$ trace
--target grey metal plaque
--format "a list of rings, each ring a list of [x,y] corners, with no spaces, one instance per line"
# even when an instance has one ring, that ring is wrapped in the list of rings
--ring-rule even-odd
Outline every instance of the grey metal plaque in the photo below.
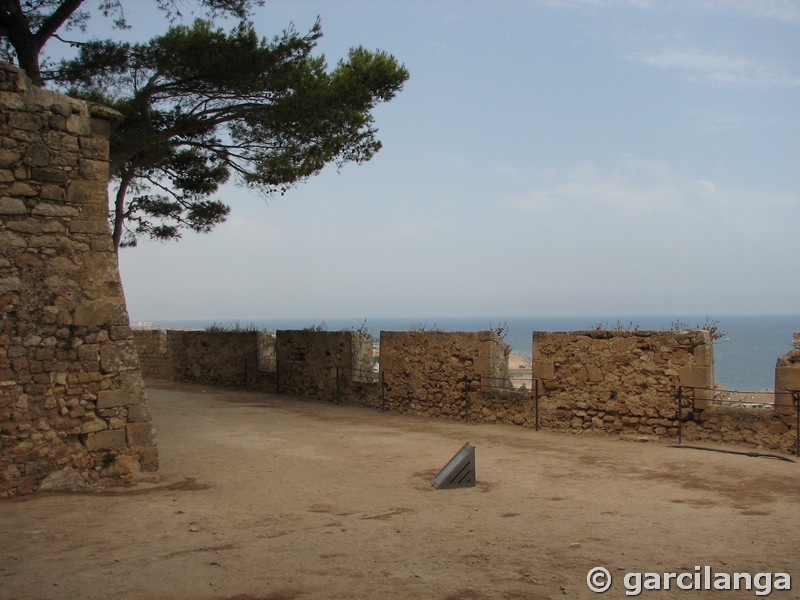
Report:
[[[464,445],[441,470],[431,482],[431,486],[437,489],[445,489],[467,487],[474,487],[476,484],[476,470],[475,447],[468,442]]]

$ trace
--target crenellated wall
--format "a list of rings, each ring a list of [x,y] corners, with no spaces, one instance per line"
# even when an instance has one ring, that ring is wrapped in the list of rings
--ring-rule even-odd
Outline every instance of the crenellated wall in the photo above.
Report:
[[[172,362],[171,371],[176,379],[242,387],[413,414],[480,422],[507,423],[573,433],[608,434],[676,440],[681,430],[685,442],[709,441],[744,444],[752,447],[793,452],[797,438],[795,406],[754,408],[722,402],[714,395],[713,348],[708,331],[621,331],[533,332],[533,390],[514,390],[509,382],[508,347],[494,331],[472,332],[417,331],[380,333],[380,375],[371,373],[372,340],[352,331],[331,332],[306,330],[277,332],[273,346],[258,350],[258,336],[226,332],[165,332],[166,342],[153,343],[153,332],[135,332],[148,341],[138,343]],[[780,359],[777,367],[785,377],[796,377],[800,354],[797,350]],[[265,363],[260,353],[276,357],[245,381],[244,364]]]
[[[794,336],[793,349],[777,359],[775,373],[775,387],[776,397],[775,399],[776,409],[787,414],[791,414],[796,408],[796,394],[800,394],[800,332],[796,332]],[[790,391],[791,391],[795,392],[794,396]]]
[[[508,372],[508,345],[493,331],[471,332],[412,331],[408,332],[380,332],[381,368],[384,384],[384,403],[387,409],[421,415],[468,419],[472,414],[470,398],[476,399],[480,390],[487,391],[492,387],[511,388]]]
[[[535,332],[533,338],[533,375],[539,394],[539,417],[542,428],[579,433],[611,433],[674,439],[682,432],[683,442],[720,442],[740,444],[756,448],[792,452],[797,448],[797,428],[796,413],[789,394],[784,406],[756,408],[718,400],[714,395],[713,348],[708,331],[584,331],[551,333]],[[800,352],[780,358],[776,372],[776,389],[799,389],[795,360],[800,356]],[[778,372],[784,378],[779,383]]]
[[[540,421],[542,428],[557,430],[630,433],[677,436],[678,425],[676,408],[680,385],[705,388],[697,394],[701,401],[713,396],[713,348],[708,332],[640,331],[623,331],[533,332],[533,380],[538,381]]]
[[[355,380],[364,380],[364,375],[372,372],[372,339],[360,332],[345,331],[280,330],[276,334],[276,351],[279,391],[311,398],[341,400],[345,383]]]
[[[11,494],[42,488],[78,487],[104,477],[116,477],[159,468],[155,440],[107,220],[108,140],[116,112],[32,86],[22,71],[0,62],[0,493]]]
[[[133,336],[139,358],[141,371],[144,377],[153,378],[172,379],[174,373],[172,355],[167,340],[167,332],[163,330],[133,330]]]
[[[201,331],[179,330],[134,330],[133,335],[140,358],[143,375],[152,378],[164,378],[222,386],[256,388],[260,371],[274,370],[275,337],[263,331]]]

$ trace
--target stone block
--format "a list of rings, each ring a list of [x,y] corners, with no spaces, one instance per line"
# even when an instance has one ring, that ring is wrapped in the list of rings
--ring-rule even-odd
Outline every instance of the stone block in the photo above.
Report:
[[[98,393],[97,402],[97,408],[100,409],[124,406],[131,403],[132,399],[130,393],[123,389],[116,389],[114,390],[104,390]]]
[[[32,210],[32,214],[36,216],[55,217],[65,217],[72,218],[80,216],[78,211],[75,207],[46,203],[37,203]]]
[[[67,192],[67,202],[78,204],[95,203],[106,203],[107,186],[102,182],[98,181],[93,181],[75,180],[69,186]]]
[[[7,228],[17,232],[35,234],[63,233],[67,230],[65,226],[58,218],[30,218],[20,221],[12,221],[7,223]],[[31,239],[31,247],[37,247],[35,240]]]
[[[81,433],[85,434],[90,433],[94,433],[108,429],[108,424],[102,419],[92,419],[81,424],[80,429]]]
[[[8,277],[0,279],[0,294],[12,291],[18,291],[21,286],[21,280],[17,277]]]
[[[775,370],[775,384],[776,390],[800,391],[800,363],[796,366],[777,366]]]
[[[158,471],[159,465],[157,450],[155,446],[149,446],[142,451],[140,457],[140,463],[142,471],[151,472]]]
[[[66,126],[66,130],[70,133],[77,135],[90,135],[92,132],[92,125],[91,118],[78,114],[73,114],[67,117]]]
[[[700,366],[708,366],[713,365],[713,346],[710,344],[700,344],[694,348],[694,359],[696,364]]]
[[[104,234],[110,236],[111,234],[109,225],[107,221],[99,222],[89,219],[80,218],[73,221],[70,225],[70,230],[72,233],[89,234]]]
[[[151,423],[147,422],[130,423],[126,428],[127,434],[127,442],[129,446],[137,446],[144,447],[154,445],[154,431]]]
[[[710,370],[703,366],[685,366],[678,368],[680,385],[688,387],[705,388],[713,387],[713,383],[711,380]]]
[[[601,370],[597,367],[593,365],[586,365],[586,369],[588,374],[588,378],[590,382],[594,382],[595,383],[603,381],[603,374]]]
[[[21,181],[17,181],[10,185],[7,192],[10,196],[25,197],[33,197],[38,195],[37,189],[29,184]]]
[[[122,325],[126,320],[124,316],[124,309],[121,298],[103,298],[97,300],[85,301],[76,308],[74,315],[74,325],[81,326]]]
[[[41,115],[29,112],[15,111],[9,115],[9,126],[13,129],[19,129],[27,131],[38,131],[44,128],[45,124],[45,120]]]
[[[25,239],[15,233],[8,231],[0,231],[0,247],[7,251],[8,249],[15,248],[23,248],[27,246]]]
[[[555,365],[553,360],[546,358],[536,358],[533,363],[533,377],[546,380],[555,378]]]
[[[108,163],[105,161],[86,159],[82,159],[79,161],[80,167],[80,173],[82,177],[88,180],[107,181],[109,172],[108,167]]]
[[[93,137],[91,138],[80,138],[79,143],[82,155],[86,158],[98,160],[105,160],[108,155],[109,145],[107,140],[102,137]]]
[[[127,415],[128,421],[132,423],[139,422],[150,421],[151,415],[148,404],[137,404],[129,406]]]
[[[68,176],[67,172],[61,169],[49,168],[33,168],[31,172],[31,179],[34,181],[44,183],[64,183],[68,180]]]
[[[7,215],[20,215],[27,214],[28,210],[24,202],[17,198],[0,198],[0,214]]]
[[[39,143],[35,143],[28,146],[26,153],[25,161],[29,167],[44,167],[50,164],[50,151],[46,145]]]
[[[86,448],[91,451],[112,450],[118,449],[126,447],[126,432],[122,429],[110,430],[101,431],[89,436],[86,441]]]
[[[21,154],[15,151],[3,149],[0,149],[0,168],[6,169],[14,167],[21,158]]]

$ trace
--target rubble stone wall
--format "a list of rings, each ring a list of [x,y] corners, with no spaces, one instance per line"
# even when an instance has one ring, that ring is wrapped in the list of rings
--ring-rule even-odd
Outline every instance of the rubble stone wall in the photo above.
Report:
[[[584,331],[580,332],[533,332],[533,382],[538,388],[540,426],[545,429],[599,434],[612,433],[677,439],[681,424],[684,443],[707,441],[736,443],[758,448],[791,452],[795,448],[797,433],[794,409],[754,408],[714,403],[713,348],[709,333],[705,331]],[[795,373],[790,365],[794,355],[779,358],[778,370],[787,375]],[[683,399],[679,421],[678,400],[682,395]]]
[[[108,137],[118,113],[32,86],[23,72],[6,63],[0,63],[0,493],[11,494],[51,487],[77,486],[104,478],[159,468],[155,439],[126,308],[108,222]]]
[[[279,391],[315,399],[342,401],[346,384],[354,380],[364,381],[365,375],[372,372],[372,340],[361,332],[351,331],[279,330],[276,334],[276,353]]]
[[[169,346],[167,342],[167,332],[163,330],[133,330],[133,336],[139,358],[142,376],[150,378],[162,378],[169,379],[173,378],[173,370],[172,359]]]
[[[602,435],[613,434],[676,440],[681,427],[685,443],[706,441],[738,444],[793,453],[796,441],[796,419],[793,405],[784,411],[717,404],[714,400],[713,347],[707,331],[623,331],[533,332],[534,390],[512,390],[508,375],[508,347],[495,332],[443,332],[437,331],[381,332],[379,377],[372,373],[372,340],[355,331],[280,331],[266,342],[261,333],[167,331],[166,353],[163,340],[146,346],[171,361],[173,376],[177,379],[291,394],[314,399],[415,414],[479,422],[515,424],[533,428],[538,424],[544,429]],[[778,368],[783,377],[796,376],[800,355],[799,347],[779,360]],[[249,370],[253,361],[264,362],[258,353],[266,353],[275,370]],[[681,388],[684,400],[679,420],[678,403]]]
[[[712,389],[714,384],[713,371],[713,349],[708,332],[636,331],[580,331],[576,332],[533,332],[533,378],[539,389],[539,416],[541,426],[546,429],[597,432],[610,431],[665,436],[677,435],[677,401],[680,385]],[[708,399],[708,393],[700,396]]]
[[[508,377],[508,345],[493,331],[471,332],[412,331],[408,332],[384,332],[380,337],[381,361],[384,389],[384,404],[386,409],[418,415],[465,419],[473,415],[471,402],[478,398],[479,392],[487,393],[492,388],[510,388]]]
[[[775,377],[775,387],[776,397],[775,399],[776,409],[786,414],[790,414],[797,409],[795,403],[795,395],[800,392],[800,332],[796,332],[794,335],[793,349],[786,354],[778,358],[776,362]]]

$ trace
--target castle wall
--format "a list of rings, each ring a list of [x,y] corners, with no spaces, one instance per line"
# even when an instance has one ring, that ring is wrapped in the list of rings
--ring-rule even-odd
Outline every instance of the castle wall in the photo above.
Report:
[[[419,415],[467,419],[472,415],[470,396],[475,401],[480,391],[487,392],[492,388],[510,388],[508,377],[508,347],[494,331],[472,332],[412,331],[408,332],[381,332],[380,345],[384,392],[384,404],[387,409]]]
[[[0,493],[9,494],[58,485],[57,480],[77,485],[102,478],[159,468],[155,439],[129,323],[108,221],[108,140],[116,112],[32,86],[22,71],[0,62]]]
[[[345,384],[354,380],[364,382],[366,375],[372,373],[372,343],[370,338],[358,332],[346,331],[280,330],[276,332],[276,353],[279,391],[311,398],[342,401]]]
[[[756,448],[792,452],[796,449],[797,429],[794,408],[740,406],[714,398],[713,348],[708,331],[584,331],[551,333],[535,332],[533,338],[533,377],[539,392],[539,420],[542,428],[577,433],[603,434],[608,433],[675,439],[681,433],[684,442],[720,442],[741,444]],[[784,385],[792,385],[794,354],[780,359],[776,373],[785,373]],[[776,375],[776,389],[780,389]]]
[[[503,423],[583,434],[628,436],[676,441],[681,433],[684,442],[716,442],[740,444],[756,448],[794,452],[797,438],[796,413],[790,393],[786,405],[757,407],[722,401],[714,389],[713,348],[708,331],[621,331],[533,332],[533,389],[524,391],[511,388],[508,367],[508,347],[494,331],[472,332],[415,331],[381,333],[379,376],[371,372],[371,340],[355,331],[278,331],[273,343],[260,350],[256,332],[166,332],[166,342],[148,342],[148,348],[159,349],[176,379],[260,390],[419,415],[492,423]],[[800,364],[800,348],[779,359],[776,374],[790,390]],[[261,365],[255,376],[242,365],[266,362],[260,353],[266,353],[268,369]]]
[[[795,394],[800,394],[800,332],[796,332],[794,335],[793,349],[786,354],[778,358],[776,362],[775,375],[776,409],[786,414],[790,414],[796,410],[795,397],[791,392],[795,392]]]

